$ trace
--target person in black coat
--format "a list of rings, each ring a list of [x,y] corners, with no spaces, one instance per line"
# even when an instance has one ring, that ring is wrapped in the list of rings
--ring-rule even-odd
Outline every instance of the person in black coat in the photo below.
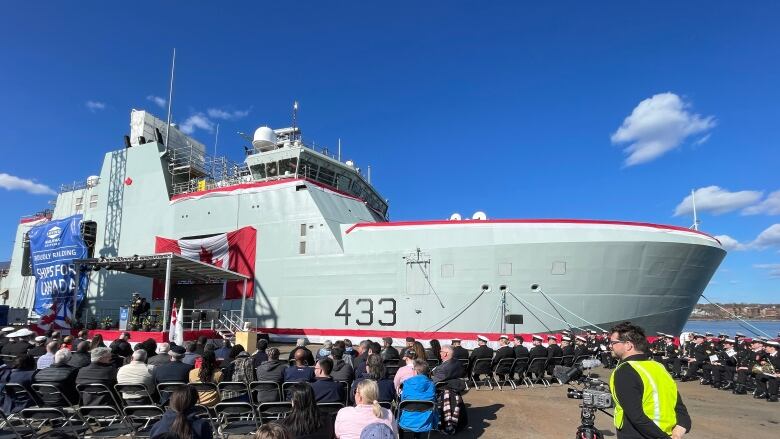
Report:
[[[705,337],[700,334],[694,334],[694,344],[691,349],[692,358],[688,358],[688,372],[680,381],[691,381],[697,379],[697,372],[703,365],[709,362],[709,357],[711,353],[708,349],[708,346],[705,342]]]
[[[29,349],[27,353],[32,357],[37,358],[47,353],[46,346],[47,342],[47,338],[44,336],[39,336],[35,338],[35,344]]]
[[[74,352],[73,352],[68,364],[74,367],[79,368],[85,367],[91,363],[90,346],[90,342],[86,341],[81,341]]]
[[[35,398],[35,394],[31,386],[33,377],[36,371],[36,366],[34,358],[26,354],[15,358],[7,383],[18,384],[22,386]],[[2,409],[5,414],[9,415],[17,413],[23,409],[35,406],[37,401],[28,397],[24,392],[15,393],[11,391],[6,387],[4,392],[0,396],[2,399]]]
[[[112,351],[108,348],[96,348],[90,352],[91,358],[91,362],[89,365],[79,369],[76,379],[76,384],[104,384],[113,394],[114,390],[114,386],[117,382],[117,370],[114,366],[112,360]],[[116,406],[115,402],[118,401],[118,395],[113,396],[106,394],[95,395],[85,392],[81,392],[81,400],[83,405],[89,405],[93,406],[97,405]]]
[[[780,343],[773,341],[764,342],[766,356],[765,361],[773,366],[775,371],[775,375],[770,375],[762,373],[756,376],[756,389],[754,397],[758,399],[764,397],[771,402],[778,402],[778,391],[780,379],[776,374],[780,374],[780,353],[777,352],[780,348]]]
[[[343,402],[345,398],[344,391],[344,387],[341,383],[334,381],[330,374],[333,367],[333,360],[327,357],[319,360],[315,366],[314,370],[315,374],[315,380],[311,385],[314,392],[316,402]]]
[[[122,332],[117,340],[114,340],[109,346],[109,347],[113,353],[119,356],[126,358],[131,356],[133,351],[132,347],[127,341],[130,340],[131,336],[129,332]]]
[[[463,359],[464,360],[468,360],[469,356],[468,350],[462,347],[460,339],[452,339],[451,343],[453,353],[452,358],[459,360]]]
[[[586,344],[587,341],[585,337],[579,335],[575,337],[575,346],[574,350],[575,356],[575,360],[580,357],[583,357],[589,355],[589,351]]]
[[[381,356],[384,361],[400,360],[400,356],[398,350],[392,346],[393,339],[390,337],[383,337],[383,343],[384,345],[381,351]]]
[[[491,364],[492,368],[496,371],[498,378],[502,381],[506,379],[506,375],[511,371],[511,364],[508,360],[504,363],[510,363],[503,365],[501,370],[495,368],[501,360],[510,359],[515,359],[515,353],[513,349],[509,344],[509,337],[506,335],[501,335],[499,339],[500,348],[496,351]]]
[[[298,351],[302,351],[304,353],[304,357],[305,365],[309,366],[313,366],[315,362],[314,356],[312,352],[306,346],[306,339],[298,339],[296,345],[297,345],[290,353],[288,357],[288,362],[297,359],[296,355]]]
[[[256,346],[258,350],[252,355],[253,363],[254,368],[256,369],[263,363],[268,360],[268,356],[266,352],[268,345],[268,341],[265,339],[258,339]]]
[[[155,385],[168,382],[189,383],[189,373],[193,366],[181,362],[186,352],[184,348],[180,346],[175,346],[169,350],[169,355],[171,359],[168,363],[156,366],[152,370],[152,375]],[[161,395],[161,405],[167,403],[170,394],[166,392]]]
[[[9,342],[5,344],[0,352],[3,355],[16,356],[28,353],[28,352],[31,347],[30,343],[27,341],[27,337],[12,337]],[[26,331],[32,333],[32,332],[28,330]]]
[[[491,361],[483,361],[478,365],[478,369],[475,369],[476,361],[486,359],[491,360],[493,356],[493,349],[487,346],[488,338],[479,334],[477,337],[478,341],[478,347],[474,349],[469,357],[469,375],[473,374],[476,380],[479,380],[482,374],[490,374],[491,370]]]
[[[563,357],[563,366],[572,367],[575,354],[575,350],[572,344],[570,336],[566,335],[567,336],[562,336],[561,345],[561,349]]]
[[[557,339],[555,335],[548,335],[548,345],[547,349],[548,353],[548,358],[547,367],[546,371],[548,375],[553,376],[553,371],[555,366],[560,364],[563,355],[561,347],[557,343]]]
[[[331,357],[333,361],[333,368],[330,374],[335,381],[341,381],[352,382],[354,378],[354,371],[352,366],[343,359],[344,352],[341,348],[335,347],[331,349]]]
[[[442,363],[433,369],[432,374],[432,381],[436,383],[460,379],[463,375],[464,371],[462,363],[458,359],[454,358],[454,347],[449,345],[444,345],[441,349]]]
[[[529,352],[529,363],[528,370],[537,380],[541,378],[544,373],[544,366],[545,362],[541,360],[535,360],[541,358],[547,359],[549,354],[547,348],[542,345],[543,338],[538,335],[533,335],[532,340],[533,346]]]
[[[257,381],[273,382],[281,385],[283,381],[284,370],[287,366],[286,362],[279,360],[280,352],[276,347],[268,348],[266,352],[269,358],[266,362],[262,363],[256,370]],[[278,388],[274,390],[269,389],[258,391],[256,396],[259,402],[273,402],[279,400],[279,391]]]
[[[54,363],[49,367],[37,371],[32,378],[33,384],[48,384],[56,386],[68,400],[65,400],[59,396],[44,396],[43,400],[46,406],[57,407],[65,407],[74,405],[79,403],[79,396],[76,390],[76,385],[75,381],[78,372],[77,368],[67,365],[71,357],[71,352],[67,350],[59,350],[55,355]]]

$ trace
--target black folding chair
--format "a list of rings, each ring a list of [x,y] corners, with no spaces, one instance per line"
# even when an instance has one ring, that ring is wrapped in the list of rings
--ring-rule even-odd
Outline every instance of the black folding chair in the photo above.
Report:
[[[574,356],[572,355],[564,355],[562,358],[561,365],[568,367],[572,367],[574,363]]]
[[[391,411],[393,411],[393,401],[380,401],[378,402],[380,406],[387,409]]]
[[[399,420],[403,414],[403,412],[409,412],[422,413],[429,412],[433,413],[435,409],[435,405],[434,401],[420,400],[402,400],[398,405],[396,415],[396,419]],[[415,432],[418,433],[427,433],[427,437],[430,438],[431,429],[425,432]],[[400,427],[399,425],[399,430],[404,430]],[[416,433],[414,437],[419,437]],[[403,437],[402,433],[400,437]]]
[[[23,420],[19,419],[10,418],[0,409],[0,424],[3,424],[0,428],[0,439],[20,439],[35,438],[35,430],[28,426]]]
[[[9,398],[13,400],[13,407],[20,407],[7,415],[13,418],[15,414],[23,408],[32,407],[41,405],[41,401],[39,401],[35,395],[22,385],[17,383],[5,383],[4,388],[5,398]]]
[[[512,389],[516,389],[516,385],[512,379],[511,374],[516,358],[505,358],[500,360],[493,368],[492,372],[494,381],[495,381],[500,391],[504,390],[503,389],[501,384],[504,383],[504,384],[509,383]],[[503,379],[499,378],[503,375]]]
[[[339,382],[343,387],[343,393],[345,396],[345,400],[344,405],[347,406],[349,405],[351,387],[349,382],[345,381],[336,381]]]
[[[151,436],[151,429],[155,423],[161,419],[164,414],[164,410],[160,407],[155,405],[133,405],[124,407],[123,411],[127,421],[133,430],[131,434],[132,438],[146,438]]]
[[[98,404],[101,405],[109,405],[114,407],[117,411],[121,409],[122,406],[111,388],[104,384],[96,383],[92,384],[78,384],[76,387],[79,393],[81,399],[80,404],[82,405],[86,405],[85,396],[92,400],[96,398],[101,398],[107,401],[107,404]],[[88,405],[99,405],[91,403]]]
[[[160,397],[161,405],[167,405],[171,394],[178,389],[187,387],[187,383],[177,382],[165,382],[157,384],[157,390]]]
[[[386,360],[385,364],[386,376],[391,379],[394,378],[397,372],[400,368],[396,360],[392,360],[391,359],[392,363],[388,364]]]
[[[548,361],[545,366],[545,371],[551,378],[553,380],[560,385],[562,384],[555,378],[553,371],[555,366],[558,366],[562,364],[563,356],[557,356],[548,359]],[[550,381],[548,379],[548,384]]]
[[[469,363],[469,359],[459,359],[457,360],[461,363],[463,370],[463,376],[464,378],[468,378]]]
[[[520,383],[526,386],[526,388],[530,386],[527,380],[526,374],[529,362],[529,357],[521,357],[515,359],[512,368],[510,375],[510,379],[514,380],[516,375],[518,378],[518,382],[515,382],[516,385]]]
[[[217,385],[220,395],[220,400],[223,401],[235,398],[244,395],[248,395],[249,391],[247,384],[243,382],[221,382]]]
[[[278,402],[273,402],[261,403],[257,408],[261,424],[268,420],[280,419],[286,416],[292,408],[291,402],[285,401]]]
[[[188,386],[194,388],[199,394],[202,392],[214,392],[215,394],[219,394],[219,390],[217,384],[213,383],[196,382],[194,383],[189,383]]]
[[[538,357],[531,360],[528,365],[526,376],[526,383],[530,385],[531,387],[535,387],[535,382],[537,382],[549,388],[550,384],[545,378],[546,368],[548,358],[544,357]],[[535,378],[530,375],[533,373],[537,373],[537,376]],[[536,366],[537,364],[542,366]]]
[[[428,364],[430,369],[432,369],[438,366],[441,362],[439,359],[428,359],[426,360]]]
[[[91,427],[92,432],[88,436],[95,437],[119,437],[124,436],[133,432],[133,428],[125,420],[124,414],[118,408],[107,405],[99,406],[79,406],[78,411]]]
[[[340,409],[345,407],[345,405],[341,403],[335,402],[321,402],[316,404],[321,413],[332,416],[335,416]]]
[[[300,381],[295,381],[293,382],[286,382],[282,383],[281,387],[282,391],[282,396],[283,400],[289,400],[290,398],[290,388],[295,385],[300,383]]]
[[[124,404],[128,406],[133,405],[150,405],[154,404],[154,400],[151,394],[145,386],[141,384],[116,384],[114,388]]]
[[[86,436],[86,432],[93,432],[92,427],[77,415],[66,412],[63,408],[47,407],[24,408],[20,413],[20,418],[24,420],[29,428],[38,431],[42,428],[44,424],[49,424],[51,428],[74,434],[80,437]]]
[[[282,398],[281,387],[279,383],[271,381],[257,381],[249,383],[250,399],[255,405],[257,405],[263,402],[274,402],[281,401]]]
[[[219,431],[224,438],[230,435],[253,435],[259,428],[259,424],[253,407],[250,403],[240,402],[226,402],[219,403],[214,406]]]
[[[488,385],[491,391],[493,388],[492,382],[491,378],[492,370],[491,364],[493,359],[484,358],[480,359],[477,359],[474,363],[471,373],[469,377],[478,391],[481,390],[478,385],[476,377],[480,375],[486,375],[485,381]]]
[[[78,401],[73,401],[59,389],[59,387],[53,384],[36,383],[31,385],[36,397],[43,402],[43,405],[50,407],[57,407],[72,411],[75,411],[75,406]]]

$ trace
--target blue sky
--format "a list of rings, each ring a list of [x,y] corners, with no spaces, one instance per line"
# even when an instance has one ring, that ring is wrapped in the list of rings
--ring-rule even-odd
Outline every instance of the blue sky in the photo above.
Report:
[[[235,131],[250,132],[259,125],[288,126],[293,99],[301,103],[299,118],[305,140],[334,148],[340,136],[345,157],[372,168],[373,183],[390,202],[391,219],[437,219],[484,210],[490,218],[582,218],[631,220],[688,226],[693,222],[681,203],[696,188],[703,231],[724,237],[732,249],[706,293],[716,300],[776,302],[780,288],[780,192],[778,140],[780,56],[779,4],[775,1],[755,2],[748,7],[727,1],[653,2],[525,2],[286,2],[135,2],[127,7],[103,2],[14,2],[5,3],[0,20],[0,147],[4,156],[0,164],[0,260],[9,258],[19,217],[47,207],[47,190],[98,172],[104,152],[121,146],[132,108],[145,108],[164,118],[165,110],[153,100],[167,97],[171,49],[178,49],[174,120],[193,129],[193,136],[213,146],[215,124],[220,123],[219,152],[240,160],[243,143]]]

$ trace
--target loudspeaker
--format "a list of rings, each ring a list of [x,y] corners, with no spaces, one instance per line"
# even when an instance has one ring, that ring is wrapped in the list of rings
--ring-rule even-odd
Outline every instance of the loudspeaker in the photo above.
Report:
[[[505,323],[508,324],[523,324],[523,315],[521,314],[508,314],[506,315],[505,316]]]
[[[23,240],[22,244],[23,250],[21,272],[21,276],[32,276],[33,274],[31,265],[30,242],[28,233],[23,234]]]

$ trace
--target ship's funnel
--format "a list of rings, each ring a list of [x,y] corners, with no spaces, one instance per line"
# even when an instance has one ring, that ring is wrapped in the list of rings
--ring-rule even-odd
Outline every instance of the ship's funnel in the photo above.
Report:
[[[275,149],[277,141],[276,133],[270,128],[265,126],[261,126],[263,127],[258,128],[254,133],[252,144],[255,149],[261,152],[263,152]]]

